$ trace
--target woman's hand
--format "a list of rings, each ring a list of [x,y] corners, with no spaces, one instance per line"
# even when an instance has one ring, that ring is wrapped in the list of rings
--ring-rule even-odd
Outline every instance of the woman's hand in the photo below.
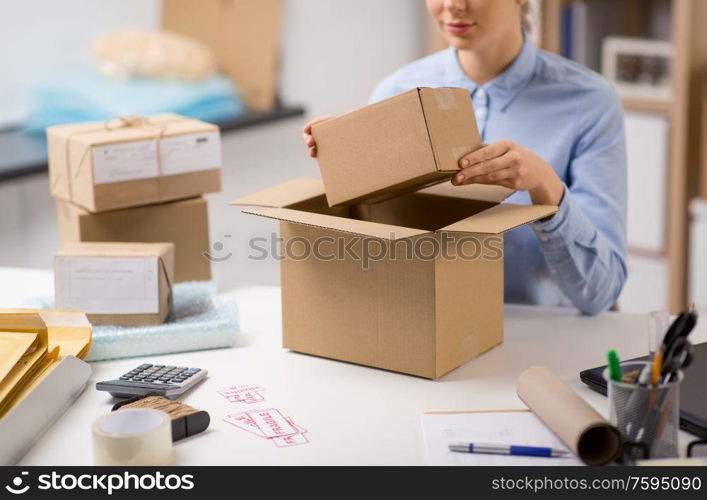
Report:
[[[323,122],[335,117],[330,115],[326,115],[312,120],[305,125],[303,129],[303,138],[306,145],[308,149],[309,156],[313,158],[317,156],[317,150],[315,141],[311,131],[313,125]]]
[[[463,169],[452,178],[452,184],[461,185],[477,183],[499,185],[518,190],[528,191],[533,204],[560,205],[564,191],[564,185],[551,166],[536,154],[508,140],[501,140],[485,146],[461,158],[458,165]]]

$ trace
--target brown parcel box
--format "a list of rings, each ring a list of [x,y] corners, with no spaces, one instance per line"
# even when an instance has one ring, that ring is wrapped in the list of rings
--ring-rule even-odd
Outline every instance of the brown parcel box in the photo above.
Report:
[[[54,197],[73,202],[91,212],[97,212],[191,197],[221,190],[221,147],[219,128],[212,124],[171,114],[143,118],[115,119],[107,121],[53,126],[47,129],[50,183],[51,192]]]
[[[207,201],[200,197],[190,199],[92,214],[68,202],[57,200],[58,223],[61,243],[84,241],[125,242],[172,242],[175,247],[175,282],[211,279],[210,261],[203,254],[209,250],[208,215]]]
[[[141,326],[162,324],[172,310],[172,286],[174,271],[174,245],[170,243],[141,243],[86,242],[65,244],[54,258],[56,308],[83,311],[93,325]]]
[[[503,283],[502,232],[554,213],[558,207],[499,204],[513,191],[497,186],[475,185],[457,188],[445,183],[376,204],[353,207],[328,208],[321,181],[307,179],[297,179],[234,201],[236,205],[262,206],[244,212],[281,220],[281,235],[285,258],[281,263],[283,327],[283,346],[292,350],[434,379],[443,375],[501,342],[503,338]],[[448,245],[449,255],[424,249],[443,241],[445,235],[456,240]],[[471,250],[462,249],[466,256],[461,258],[455,246],[463,237],[471,241]],[[331,253],[349,245],[359,256]],[[409,259],[406,255],[406,241],[419,248]],[[305,247],[318,248],[320,255],[303,257]],[[482,258],[473,258],[474,247],[489,250]]]
[[[200,41],[211,48],[221,69],[237,86],[248,108],[255,110],[269,110],[276,105],[278,66],[282,13],[282,0],[201,0],[197,2],[193,0],[163,0],[162,5],[162,22],[165,29],[176,32]]]
[[[458,162],[463,156],[479,148],[482,144],[477,127],[469,91],[457,88],[417,88],[338,117],[315,125],[312,130],[317,146],[317,158],[330,206],[353,203],[364,200],[375,201],[449,179],[459,169]]]

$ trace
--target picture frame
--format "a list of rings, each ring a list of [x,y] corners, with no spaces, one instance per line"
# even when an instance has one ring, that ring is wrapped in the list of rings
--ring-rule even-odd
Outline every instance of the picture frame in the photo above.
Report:
[[[602,51],[602,73],[616,88],[618,93],[623,97],[638,98],[664,101],[672,99],[672,61],[674,52],[672,43],[668,41],[621,37],[606,37],[603,42]]]

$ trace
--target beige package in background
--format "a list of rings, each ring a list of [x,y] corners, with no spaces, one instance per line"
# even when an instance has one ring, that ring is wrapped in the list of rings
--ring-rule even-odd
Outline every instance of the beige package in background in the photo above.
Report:
[[[162,27],[202,42],[213,51],[219,67],[234,83],[248,108],[257,111],[270,110],[276,106],[277,99],[280,41],[283,8],[281,0],[198,0],[163,0],[162,5]]]
[[[47,129],[50,189],[53,197],[72,202],[91,212],[96,212],[186,198],[221,190],[221,152],[220,131],[216,125],[171,114],[142,117],[117,118],[106,121],[53,126]]]
[[[174,245],[170,243],[140,243],[85,242],[81,243],[68,243],[54,256],[55,302],[58,309],[83,311],[93,325],[139,326],[158,325],[165,321],[172,310],[172,282],[174,278]]]
[[[438,378],[503,341],[503,232],[556,212],[556,206],[500,204],[512,191],[503,187],[482,185],[454,187],[446,183],[370,205],[329,207],[321,181],[310,179],[295,179],[237,200],[231,204],[257,206],[243,212],[281,221],[282,254],[281,275],[283,325],[283,346],[291,350],[434,379]]]
[[[458,161],[465,155],[482,146],[475,118],[469,90],[458,88],[417,88],[313,126],[312,132],[317,144],[317,159],[325,187],[327,199],[330,206],[383,199],[447,180],[459,170]]]
[[[99,241],[108,242],[170,242],[174,244],[175,252],[175,282],[211,279],[211,263],[204,255],[209,249],[208,208],[206,200],[202,197],[98,213],[91,213],[66,201],[58,200],[56,204],[61,245],[71,242]]]
[[[589,465],[604,465],[616,459],[621,452],[622,440],[618,430],[608,422],[558,377],[546,367],[534,366],[523,371],[517,380],[517,393],[520,399],[569,447],[572,452]]]

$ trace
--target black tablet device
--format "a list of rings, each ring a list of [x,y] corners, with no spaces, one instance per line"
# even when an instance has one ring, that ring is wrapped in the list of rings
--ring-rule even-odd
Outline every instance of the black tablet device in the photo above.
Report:
[[[707,438],[707,342],[693,346],[693,361],[684,371],[684,378],[680,388],[680,425],[683,430],[702,438]],[[580,379],[591,389],[604,395],[607,393],[607,384],[602,375],[606,366],[601,366],[580,372]],[[648,359],[647,357],[635,358],[631,361]]]

